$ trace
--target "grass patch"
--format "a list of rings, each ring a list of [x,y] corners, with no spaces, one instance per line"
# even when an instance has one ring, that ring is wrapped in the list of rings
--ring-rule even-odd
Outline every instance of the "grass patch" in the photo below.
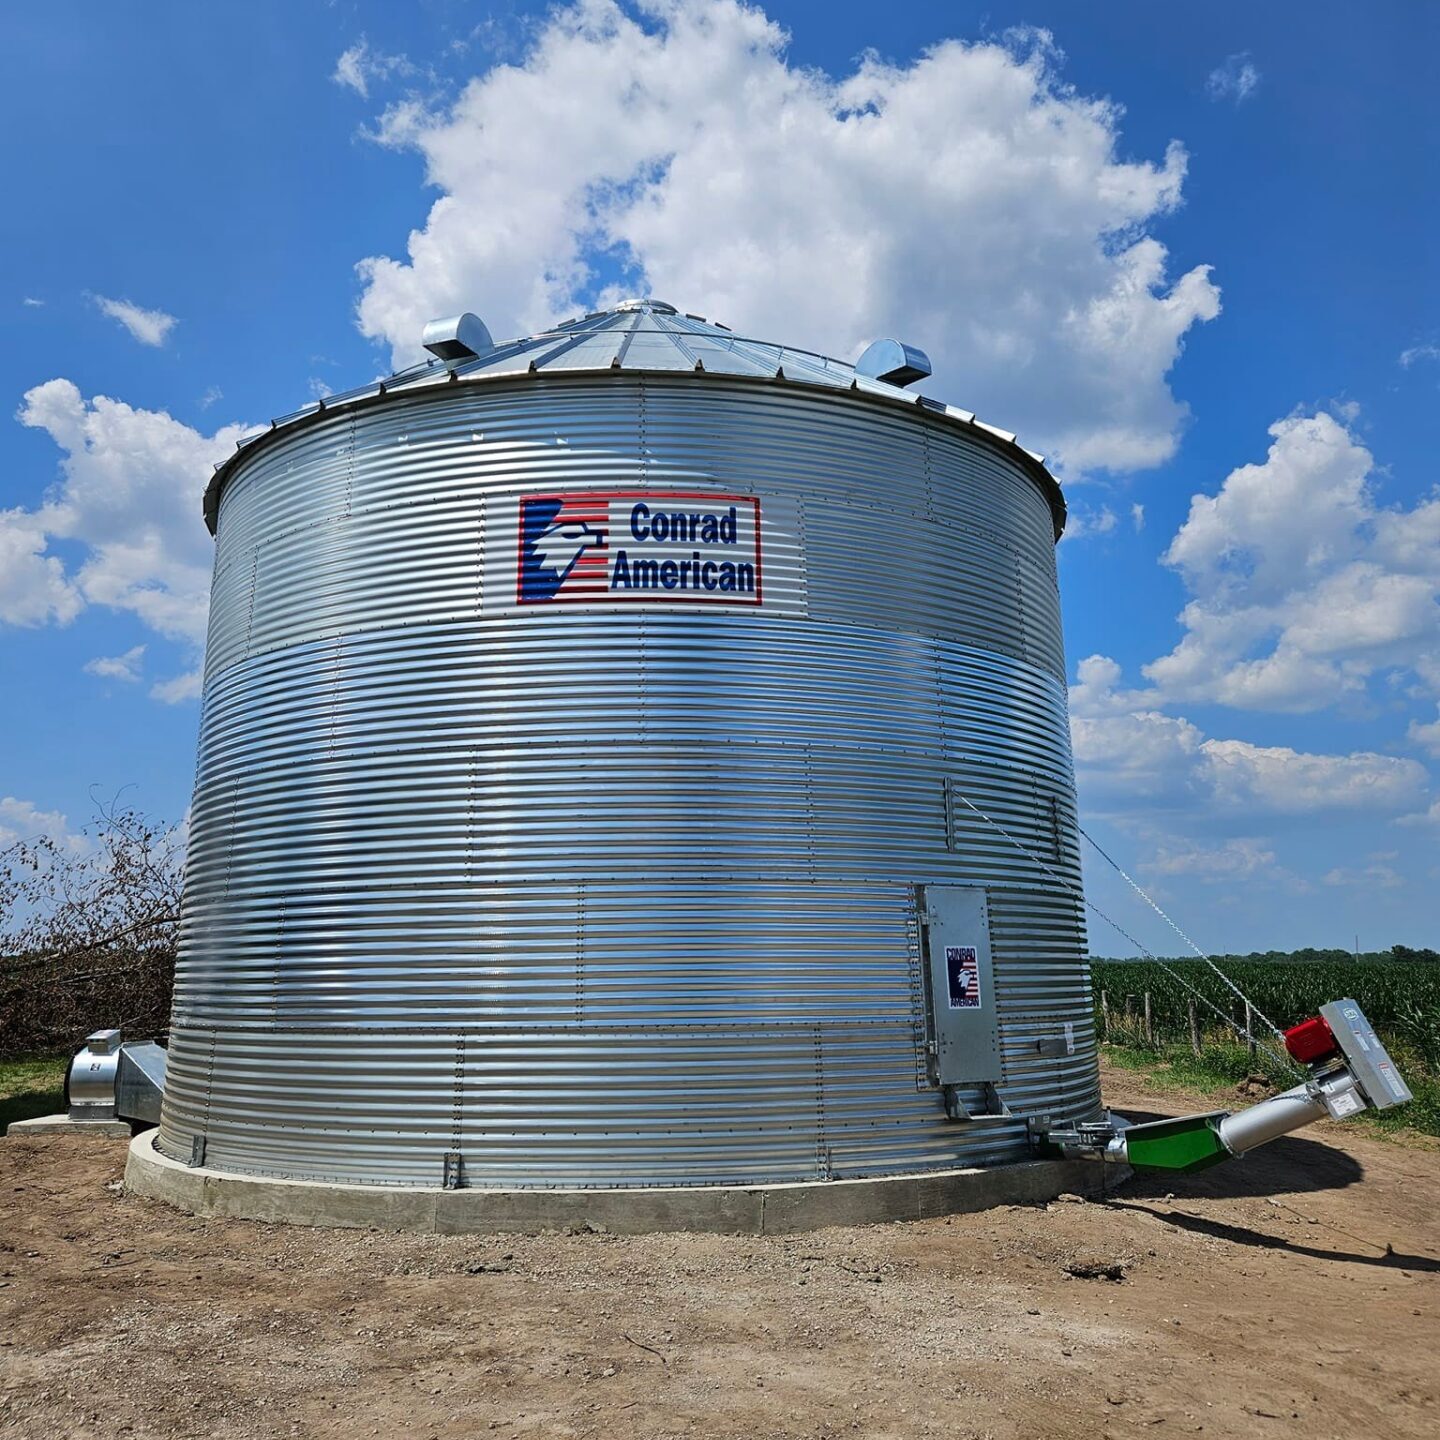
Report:
[[[62,1055],[0,1062],[0,1134],[14,1121],[60,1112],[64,1109],[64,1084],[70,1056]]]

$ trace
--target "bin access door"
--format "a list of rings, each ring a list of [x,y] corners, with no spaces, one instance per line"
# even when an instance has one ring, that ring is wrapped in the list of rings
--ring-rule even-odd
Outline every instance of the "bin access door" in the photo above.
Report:
[[[942,1085],[960,1085],[999,1081],[1002,1077],[997,1009],[993,983],[987,900],[983,886],[925,885],[921,905],[927,955],[937,1082]]]

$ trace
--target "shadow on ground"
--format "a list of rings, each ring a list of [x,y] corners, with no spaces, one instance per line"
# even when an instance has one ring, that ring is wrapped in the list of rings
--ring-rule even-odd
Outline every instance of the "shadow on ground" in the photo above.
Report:
[[[1126,1198],[1214,1198],[1258,1197],[1343,1189],[1364,1179],[1364,1168],[1357,1159],[1319,1140],[1291,1134],[1248,1154],[1194,1174],[1136,1174],[1117,1191]],[[1171,1117],[1160,1113],[1126,1110],[1118,1112],[1134,1124]]]
[[[1184,1211],[1158,1208],[1113,1197],[1107,1202],[1112,1208],[1147,1214],[1171,1226],[1232,1244],[1306,1256],[1330,1262],[1375,1266],[1413,1273],[1440,1274],[1440,1260],[1426,1256],[1399,1252],[1388,1246],[1376,1246],[1364,1252],[1302,1244],[1246,1227],[1218,1221]]]
[[[4,1134],[7,1127],[14,1122],[63,1111],[65,1107],[63,1089],[27,1091],[0,1099],[0,1135]]]

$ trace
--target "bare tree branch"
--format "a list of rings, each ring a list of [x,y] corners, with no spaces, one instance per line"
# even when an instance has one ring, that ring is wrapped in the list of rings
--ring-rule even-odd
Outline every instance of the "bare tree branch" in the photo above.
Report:
[[[53,1052],[72,1048],[87,1032],[124,1021],[138,1030],[156,1034],[167,1026],[171,1000],[183,870],[183,850],[178,833],[117,802],[97,802],[97,818],[79,846],[46,836],[19,841],[0,853],[0,987],[0,1056]],[[82,973],[72,967],[79,957],[96,957]]]

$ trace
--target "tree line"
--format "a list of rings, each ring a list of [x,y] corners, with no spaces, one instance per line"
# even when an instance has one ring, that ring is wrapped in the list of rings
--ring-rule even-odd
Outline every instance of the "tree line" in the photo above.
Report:
[[[90,1031],[119,1025],[137,1038],[155,1038],[168,1027],[178,933],[184,850],[181,834],[129,808],[104,807],[78,843],[43,836],[23,839],[0,851],[0,1060],[76,1050]]]
[[[1308,947],[1287,951],[1274,950],[1239,953],[1213,954],[1208,958],[1223,966],[1226,962],[1237,963],[1291,963],[1298,964],[1375,963],[1440,963],[1440,950],[1396,944],[1385,950],[1357,952],[1351,949]],[[1098,963],[1146,962],[1146,957],[1137,956],[1095,957],[1091,959]],[[1169,963],[1194,960],[1194,955],[1156,957]]]

